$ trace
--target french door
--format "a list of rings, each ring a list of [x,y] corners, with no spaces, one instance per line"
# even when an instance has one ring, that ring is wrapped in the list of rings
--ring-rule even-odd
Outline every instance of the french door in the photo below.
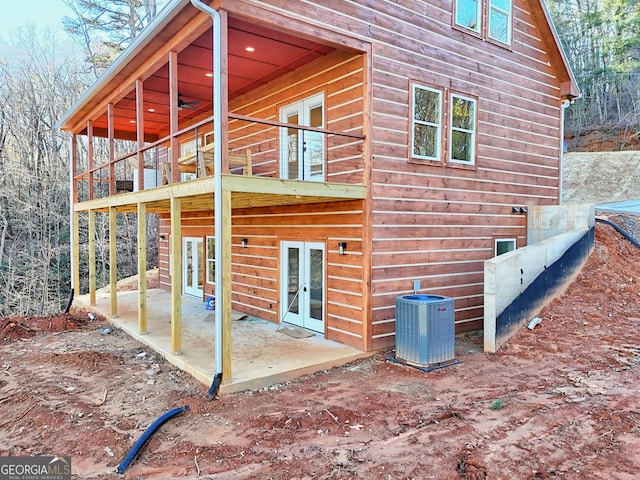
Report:
[[[324,243],[312,242],[281,241],[281,317],[282,321],[321,333],[325,330],[325,316]]]
[[[192,237],[183,237],[183,294],[199,297],[203,296],[205,264],[203,242],[202,238]]]
[[[281,132],[281,160],[280,164],[281,178],[314,181],[324,181],[325,173],[325,154],[324,135],[319,132],[315,132],[293,127],[282,127]],[[284,123],[293,124],[308,127],[324,128],[324,94],[318,94],[280,109],[280,120]]]

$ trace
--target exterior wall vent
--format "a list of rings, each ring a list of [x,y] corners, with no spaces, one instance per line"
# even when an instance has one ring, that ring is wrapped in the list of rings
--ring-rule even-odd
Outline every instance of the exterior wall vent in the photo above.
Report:
[[[399,361],[419,366],[426,366],[449,361],[455,358],[455,321],[454,300],[448,297],[422,294],[414,294],[396,298],[396,357]]]

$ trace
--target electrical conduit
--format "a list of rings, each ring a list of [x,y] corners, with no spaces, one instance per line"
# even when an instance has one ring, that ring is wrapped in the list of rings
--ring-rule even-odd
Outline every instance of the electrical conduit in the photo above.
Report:
[[[222,72],[221,51],[221,19],[218,11],[203,3],[198,0],[191,0],[192,5],[199,10],[211,16],[213,23],[213,37],[212,41],[213,51],[213,104],[214,162],[214,224],[215,246],[214,254],[216,259],[222,259],[222,188],[222,135],[221,76]],[[212,384],[208,392],[207,398],[211,400],[216,394],[222,380],[222,347],[223,343],[222,334],[222,262],[218,260],[215,264],[215,275],[216,279],[214,293],[217,305],[214,311],[215,327],[215,373]]]

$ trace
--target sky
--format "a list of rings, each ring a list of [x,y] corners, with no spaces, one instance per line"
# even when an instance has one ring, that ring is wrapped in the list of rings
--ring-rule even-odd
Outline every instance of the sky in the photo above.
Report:
[[[15,32],[17,28],[27,26],[32,24],[39,28],[49,28],[55,31],[64,32],[61,19],[65,16],[74,16],[73,12],[66,6],[63,0],[0,0],[0,36],[6,39],[10,38],[11,32]],[[171,0],[157,0],[158,11]]]
[[[2,5],[0,8],[0,34],[6,39],[19,27],[23,27],[32,24],[39,28],[49,28],[63,32],[62,21],[63,16],[71,16],[72,13],[65,4],[63,0],[2,0]]]

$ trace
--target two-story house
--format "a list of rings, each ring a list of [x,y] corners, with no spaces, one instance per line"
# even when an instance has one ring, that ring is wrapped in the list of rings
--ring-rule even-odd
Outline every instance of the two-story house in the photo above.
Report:
[[[176,0],[165,8],[65,115],[60,125],[73,136],[74,284],[79,285],[79,223],[86,221],[90,232],[88,259],[90,294],[95,294],[95,213],[109,212],[111,230],[116,231],[116,212],[138,213],[140,331],[146,330],[145,284],[146,215],[160,215],[159,262],[161,288],[171,292],[172,350],[181,351],[180,303],[182,296],[216,296],[216,308],[226,329],[232,309],[273,322],[286,321],[367,352],[394,344],[396,297],[417,290],[455,298],[456,333],[483,328],[483,262],[499,252],[526,245],[526,205],[559,205],[564,104],[580,94],[542,0],[338,0],[325,2],[256,0],[205,1],[216,13],[195,8],[199,1]],[[117,294],[113,275],[112,307],[117,310]]]

